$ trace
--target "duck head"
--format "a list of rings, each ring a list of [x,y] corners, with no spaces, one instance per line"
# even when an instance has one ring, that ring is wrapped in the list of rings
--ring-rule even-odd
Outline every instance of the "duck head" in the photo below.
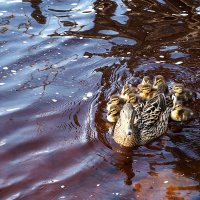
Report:
[[[160,85],[165,84],[165,80],[163,76],[162,75],[159,75],[155,76],[155,77],[153,85],[155,88],[158,88]]]
[[[137,98],[136,94],[132,93],[131,92],[128,96],[128,102],[131,103],[136,103],[137,102]]]
[[[142,84],[141,91],[143,94],[147,94],[151,92],[152,88],[153,87],[149,84],[144,84],[143,86]]]
[[[177,83],[173,85],[173,89],[172,87],[174,93],[178,93],[179,94],[183,93],[184,88],[183,84],[179,84]]]
[[[118,114],[119,114],[120,110],[121,109],[119,105],[115,105],[115,104],[111,106],[109,111],[108,114],[110,116],[114,116]]]
[[[118,120],[115,126],[114,130],[114,134],[113,138],[115,141],[117,143],[123,146],[128,147],[133,147],[138,145],[139,143],[139,132],[135,124],[136,112],[132,105],[130,103],[126,103],[123,107],[121,111],[120,110],[120,115]]]
[[[173,105],[172,111],[176,111],[174,110],[178,111],[182,110],[183,106],[182,101],[177,101],[174,103],[174,107]]]
[[[111,104],[119,104],[120,102],[120,97],[117,95],[111,95],[109,102]]]
[[[149,76],[144,76],[141,83],[144,84],[151,84],[151,80]]]

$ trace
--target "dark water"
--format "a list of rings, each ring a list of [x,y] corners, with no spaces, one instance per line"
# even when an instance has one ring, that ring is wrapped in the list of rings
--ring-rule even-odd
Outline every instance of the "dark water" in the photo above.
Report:
[[[37,199],[41,200],[52,199],[107,199],[111,200],[124,199],[154,200],[177,199],[200,199],[200,122],[199,118],[200,98],[200,0],[194,0],[98,0],[66,0],[6,0],[0,2],[0,128],[0,199],[4,200],[25,199]],[[196,112],[196,119],[186,123],[171,123],[167,134],[147,146],[143,146],[133,150],[119,148],[113,141],[110,132],[112,127],[106,120],[106,103],[111,93],[118,92],[126,81],[137,84],[145,74],[153,76],[157,74],[164,75],[170,87],[174,82],[183,83],[197,94],[197,100],[189,106]]]

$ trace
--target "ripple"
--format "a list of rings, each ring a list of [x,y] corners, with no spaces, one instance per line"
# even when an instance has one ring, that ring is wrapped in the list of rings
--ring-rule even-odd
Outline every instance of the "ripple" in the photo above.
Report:
[[[120,34],[116,31],[110,30],[100,30],[99,33],[106,35],[115,35]]]

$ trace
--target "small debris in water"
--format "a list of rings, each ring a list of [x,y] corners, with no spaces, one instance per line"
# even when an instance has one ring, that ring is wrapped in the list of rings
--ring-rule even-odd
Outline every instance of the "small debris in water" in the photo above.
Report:
[[[65,185],[61,185],[61,188],[65,188]]]
[[[56,179],[54,179],[47,182],[50,183],[54,183],[60,181]]]
[[[153,12],[157,12],[153,10],[148,10],[146,11]]]
[[[52,99],[53,102],[57,102],[57,100],[56,99]]]
[[[5,83],[0,83],[0,86],[5,85]]]
[[[3,67],[4,70],[8,70],[8,67]]]
[[[179,65],[183,63],[182,61],[179,61],[175,63],[175,64]]]
[[[98,187],[101,185],[99,184],[95,185]]]
[[[188,14],[186,13],[182,13],[179,15],[184,16],[188,16]]]
[[[87,100],[88,98],[84,96],[83,99],[83,100]]]
[[[93,95],[93,93],[91,92],[89,92],[85,95],[88,97],[92,97]]]
[[[164,181],[165,184],[169,182],[168,181]]]
[[[162,55],[158,56],[161,58],[164,58],[164,56]]]
[[[16,73],[18,71],[15,70],[11,70],[12,73]]]

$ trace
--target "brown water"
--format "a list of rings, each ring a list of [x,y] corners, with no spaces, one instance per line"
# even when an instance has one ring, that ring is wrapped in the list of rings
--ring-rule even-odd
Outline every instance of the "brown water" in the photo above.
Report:
[[[200,0],[194,0],[98,0],[53,0],[6,0],[0,2],[0,104],[0,200],[6,200],[23,199],[27,200],[66,199],[94,199],[119,200],[128,199],[149,200],[200,199],[200,121],[199,117],[200,99]],[[110,134],[112,127],[106,120],[106,104],[110,94],[119,91],[125,82],[138,83],[144,75],[153,75],[160,74],[165,76],[169,87],[175,82],[183,83],[197,94],[197,100],[189,105],[196,112],[196,119],[186,123],[171,123],[167,134],[148,145],[133,150],[120,148],[114,143]]]

